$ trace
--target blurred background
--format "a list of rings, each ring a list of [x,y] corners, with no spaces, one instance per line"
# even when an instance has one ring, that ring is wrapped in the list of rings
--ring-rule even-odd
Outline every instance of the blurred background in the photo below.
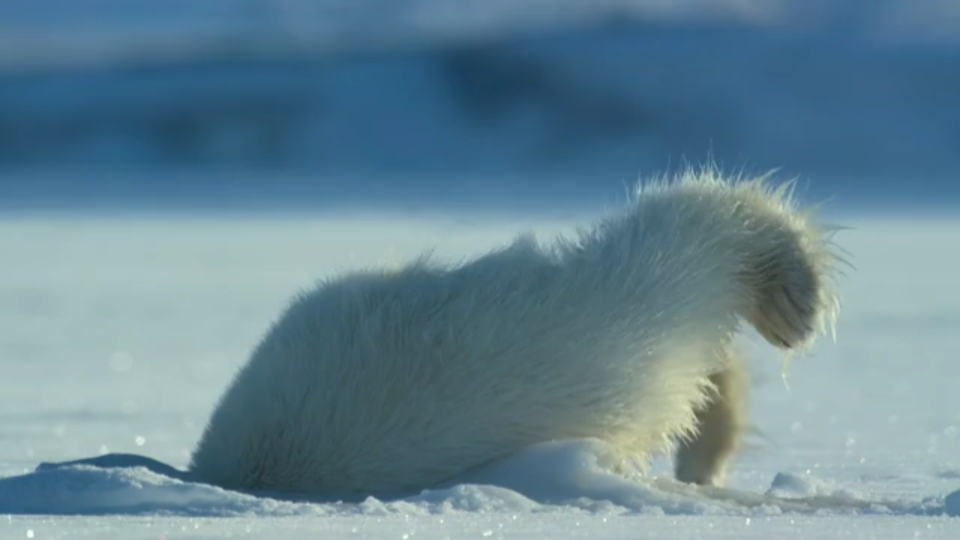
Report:
[[[84,208],[312,209],[386,203],[394,205],[574,205],[615,200],[633,180],[711,160],[725,170],[756,172],[776,167],[799,180],[801,194],[845,206],[952,207],[960,189],[960,1],[942,0],[6,0],[0,3],[0,210]]]

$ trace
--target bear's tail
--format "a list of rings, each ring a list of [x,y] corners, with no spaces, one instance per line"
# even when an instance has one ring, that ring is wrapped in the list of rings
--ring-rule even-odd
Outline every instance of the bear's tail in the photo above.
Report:
[[[714,169],[684,172],[675,182],[652,184],[640,187],[636,197],[637,209],[642,216],[645,209],[663,212],[665,205],[677,214],[684,241],[712,243],[707,249],[728,252],[711,258],[730,262],[725,267],[740,291],[735,312],[750,324],[772,345],[787,351],[804,349],[811,344],[819,333],[833,332],[840,305],[835,284],[840,264],[848,264],[832,240],[834,233],[844,228],[818,222],[810,210],[800,210],[794,199],[792,182],[772,186],[768,175],[750,179],[721,177]]]

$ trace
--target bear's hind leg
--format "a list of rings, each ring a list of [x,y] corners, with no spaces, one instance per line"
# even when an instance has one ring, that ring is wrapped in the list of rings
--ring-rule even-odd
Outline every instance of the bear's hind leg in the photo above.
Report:
[[[723,483],[727,465],[739,447],[746,420],[746,400],[748,388],[744,366],[736,357],[731,347],[727,346],[720,351],[725,368],[708,377],[715,389],[706,405],[696,411],[696,435],[679,442],[675,457],[675,477],[681,482],[715,486]]]

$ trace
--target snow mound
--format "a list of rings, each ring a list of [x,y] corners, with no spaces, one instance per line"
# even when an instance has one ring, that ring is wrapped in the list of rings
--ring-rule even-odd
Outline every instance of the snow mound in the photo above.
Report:
[[[775,476],[767,495],[788,499],[821,496],[842,496],[852,498],[860,497],[860,495],[838,488],[831,482],[805,474],[801,475],[781,472]]]
[[[103,468],[86,465],[73,465],[60,468],[40,470],[25,475],[4,479],[0,485],[0,508],[4,513],[48,514],[146,513],[172,511],[189,514],[221,513],[251,502],[247,496],[229,494],[215,487],[192,484],[158,474],[141,467],[129,468]]]
[[[372,497],[351,502],[295,498],[265,493],[250,494],[226,490],[191,480],[190,474],[143,456],[115,454],[60,464],[41,464],[34,472],[0,479],[0,514],[237,516],[344,515],[433,515],[449,513],[542,513],[573,509],[602,514],[697,515],[849,514],[960,515],[960,492],[919,502],[872,501],[811,476],[778,473],[766,494],[727,489],[694,487],[666,479],[643,477],[639,464],[624,459],[606,444],[596,440],[550,442],[533,446],[506,460],[468,472],[442,486],[400,499],[380,500]]]

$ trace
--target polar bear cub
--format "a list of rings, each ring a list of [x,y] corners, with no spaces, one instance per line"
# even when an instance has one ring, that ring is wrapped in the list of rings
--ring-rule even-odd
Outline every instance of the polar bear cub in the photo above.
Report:
[[[805,349],[834,321],[840,305],[832,283],[838,260],[830,240],[831,230],[797,208],[786,188],[772,186],[768,179],[730,179],[706,170],[686,172],[673,179],[639,186],[627,206],[578,234],[543,246],[528,236],[464,264],[448,267],[421,258],[401,268],[343,274],[297,296],[264,337],[219,402],[192,457],[190,471],[204,481],[228,488],[344,496],[401,494],[433,486],[470,469],[509,456],[533,444],[560,439],[599,438],[627,456],[642,458],[676,446],[676,476],[685,482],[718,484],[742,434],[747,386],[732,340],[745,321],[776,347],[787,350]]]

